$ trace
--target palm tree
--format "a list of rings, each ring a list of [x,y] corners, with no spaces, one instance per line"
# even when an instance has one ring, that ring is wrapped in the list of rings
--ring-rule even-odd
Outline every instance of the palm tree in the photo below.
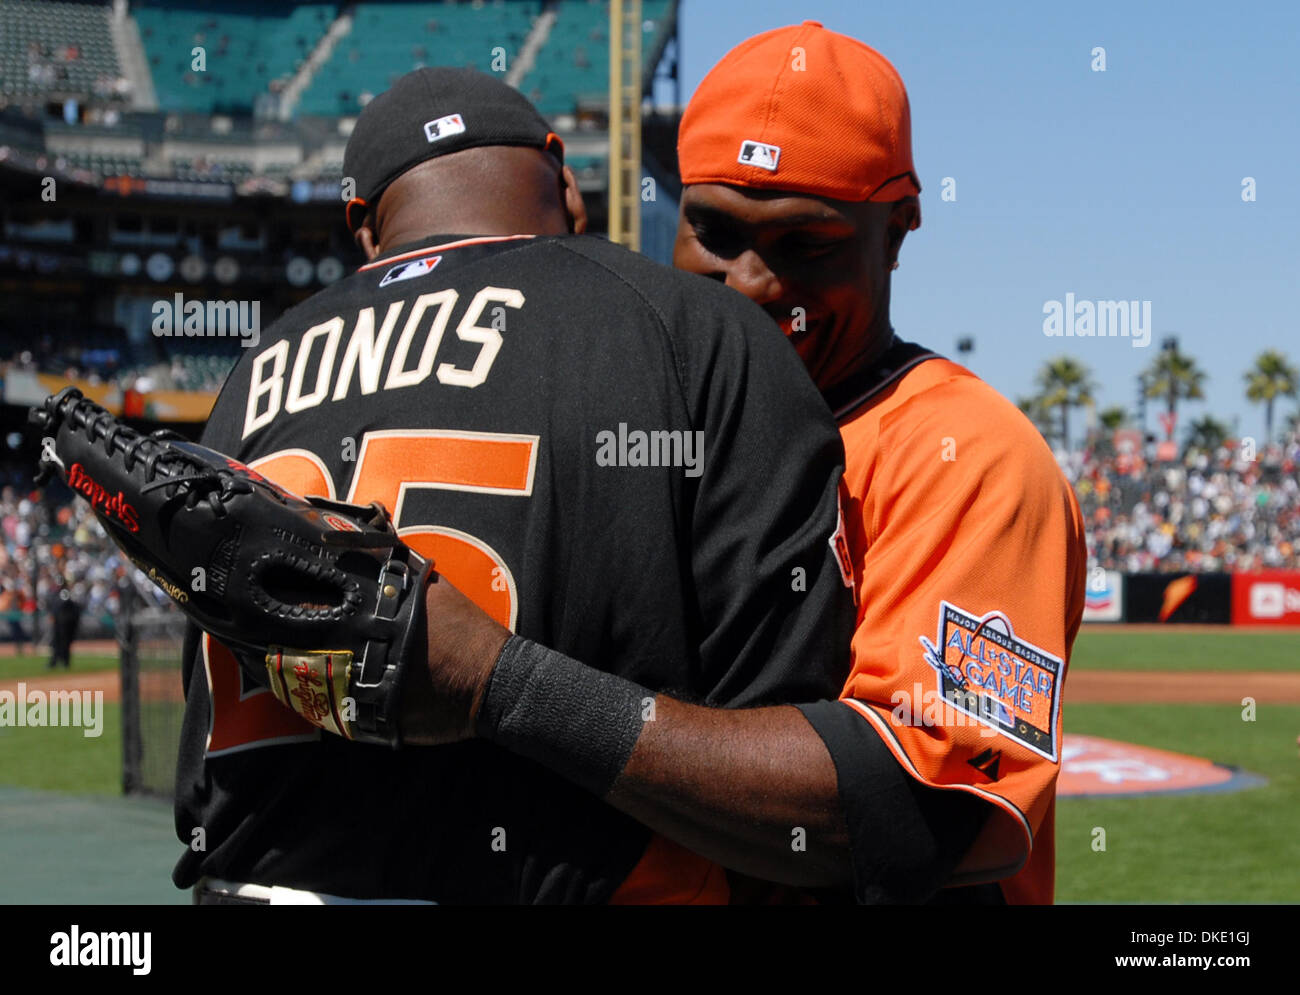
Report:
[[[1197,365],[1194,359],[1180,351],[1176,342],[1171,342],[1158,353],[1144,374],[1147,398],[1166,399],[1170,416],[1176,416],[1177,405],[1180,400],[1198,400],[1204,397],[1202,386],[1207,376]],[[1167,439],[1172,439],[1172,423],[1167,431]]]
[[[1101,411],[1098,416],[1099,423],[1107,432],[1112,432],[1124,426],[1129,420],[1128,412],[1122,406],[1111,406]]]
[[[1107,459],[1115,455],[1114,439],[1116,431],[1126,426],[1129,422],[1129,414],[1122,406],[1114,405],[1097,412],[1096,424],[1090,433],[1088,443],[1098,458]]]
[[[1037,380],[1041,393],[1039,397],[1042,407],[1049,412],[1056,407],[1060,409],[1060,436],[1065,450],[1070,449],[1069,414],[1071,408],[1095,403],[1092,392],[1095,388],[1089,368],[1071,357],[1059,357],[1048,361],[1040,371]]]
[[[1210,415],[1206,415],[1188,425],[1186,441],[1186,449],[1196,449],[1208,454],[1212,454],[1226,442],[1230,431],[1227,425]]]
[[[1300,436],[1300,409],[1287,416],[1283,423],[1283,429],[1286,434]]]
[[[1247,384],[1246,395],[1249,401],[1265,403],[1266,444],[1272,441],[1273,430],[1274,402],[1277,397],[1283,396],[1295,398],[1300,387],[1300,374],[1281,352],[1267,349],[1256,358],[1254,367],[1246,372],[1245,377]]]

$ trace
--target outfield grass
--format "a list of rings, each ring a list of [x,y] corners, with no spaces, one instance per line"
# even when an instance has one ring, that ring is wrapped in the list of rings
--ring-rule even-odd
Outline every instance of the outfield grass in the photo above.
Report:
[[[1146,798],[1060,799],[1057,806],[1057,901],[1080,903],[1300,903],[1300,757],[1296,743],[1300,728],[1300,706],[1259,706],[1255,722],[1244,722],[1238,706],[1186,705],[1070,705],[1067,700],[1063,717],[1065,732],[1095,735],[1194,755],[1237,766],[1269,779],[1266,786],[1225,794],[1209,793]],[[1106,851],[1093,851],[1094,827],[1106,829]]]
[[[1071,669],[1110,670],[1292,671],[1300,671],[1300,630],[1258,631],[1242,632],[1226,627],[1207,626],[1204,631],[1136,632],[1097,626],[1083,627],[1076,640],[1070,662]]]
[[[105,702],[103,708],[101,736],[86,737],[82,728],[52,727],[0,727],[0,785],[85,794],[120,794],[122,789],[122,741],[120,704]]]
[[[47,669],[48,653],[39,655],[28,654],[10,657],[0,657],[0,682],[40,676],[61,676],[67,674],[88,673],[115,670],[120,666],[117,656],[81,654],[73,652],[70,671],[61,668],[53,671]]]

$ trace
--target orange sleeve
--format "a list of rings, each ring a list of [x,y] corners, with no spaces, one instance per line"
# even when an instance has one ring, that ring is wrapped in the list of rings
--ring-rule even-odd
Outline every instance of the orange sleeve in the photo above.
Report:
[[[848,455],[846,481],[851,497],[847,527],[859,602],[851,671],[841,699],[871,725],[906,771],[924,784],[976,794],[992,806],[992,814],[952,881],[953,885],[999,880],[1008,901],[1051,902],[1054,882],[1053,807],[1061,746],[1060,705],[1068,656],[1082,616],[1087,550],[1077,501],[1040,435],[1012,404],[962,368],[942,359],[923,363],[883,399],[841,424]]]

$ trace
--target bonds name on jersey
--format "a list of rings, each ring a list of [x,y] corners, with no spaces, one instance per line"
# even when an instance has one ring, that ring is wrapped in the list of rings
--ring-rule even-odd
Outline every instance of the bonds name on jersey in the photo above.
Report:
[[[202,439],[290,489],[390,507],[403,538],[502,624],[570,656],[688,700],[729,707],[835,698],[846,679],[854,608],[833,548],[843,450],[830,415],[780,331],[753,303],[707,279],[670,271],[597,238],[575,236],[487,238],[449,235],[402,247],[285,313],[231,372]],[[364,898],[416,898],[447,902],[608,902],[654,847],[648,830],[556,775],[483,741],[390,751],[319,734],[249,682],[228,650],[191,628],[176,808],[178,837],[189,845],[173,875],[186,888],[203,875]],[[638,896],[653,899],[657,885],[638,872]],[[633,436],[658,448],[637,458]],[[675,440],[698,439],[698,453]],[[662,895],[683,884],[664,879]]]

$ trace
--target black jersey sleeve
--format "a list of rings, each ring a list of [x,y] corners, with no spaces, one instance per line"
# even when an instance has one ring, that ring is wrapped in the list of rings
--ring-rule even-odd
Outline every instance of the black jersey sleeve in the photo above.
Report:
[[[704,464],[693,511],[693,571],[699,606],[710,624],[700,650],[705,667],[716,670],[715,699],[732,707],[837,698],[848,671],[848,649],[854,618],[850,576],[842,570],[835,543],[841,524],[839,486],[844,460],[841,439],[803,365],[774,322],[760,308],[734,292],[702,280],[707,285],[673,323],[679,348],[689,356],[684,384],[693,418],[703,433]],[[691,333],[707,320],[721,323],[721,333],[706,340]]]
[[[944,885],[981,830],[990,810],[985,802],[966,793],[929,787],[909,776],[873,729],[848,707],[835,700],[799,705],[801,712],[822,739],[836,766],[840,800],[849,831],[854,900],[863,904],[916,904],[935,901],[1001,902],[1001,893],[997,886],[956,889],[946,895]]]
[[[709,689],[702,703],[730,707],[837,699],[848,673],[848,648],[855,618],[850,575],[836,551],[840,524],[839,486],[844,464],[843,445],[831,415],[798,356],[775,322],[756,304],[714,280],[642,264],[619,263],[616,273],[641,299],[667,339],[686,415],[703,451],[690,490],[690,599],[703,678],[691,684]],[[604,265],[616,249],[583,241],[566,242],[566,247]]]

